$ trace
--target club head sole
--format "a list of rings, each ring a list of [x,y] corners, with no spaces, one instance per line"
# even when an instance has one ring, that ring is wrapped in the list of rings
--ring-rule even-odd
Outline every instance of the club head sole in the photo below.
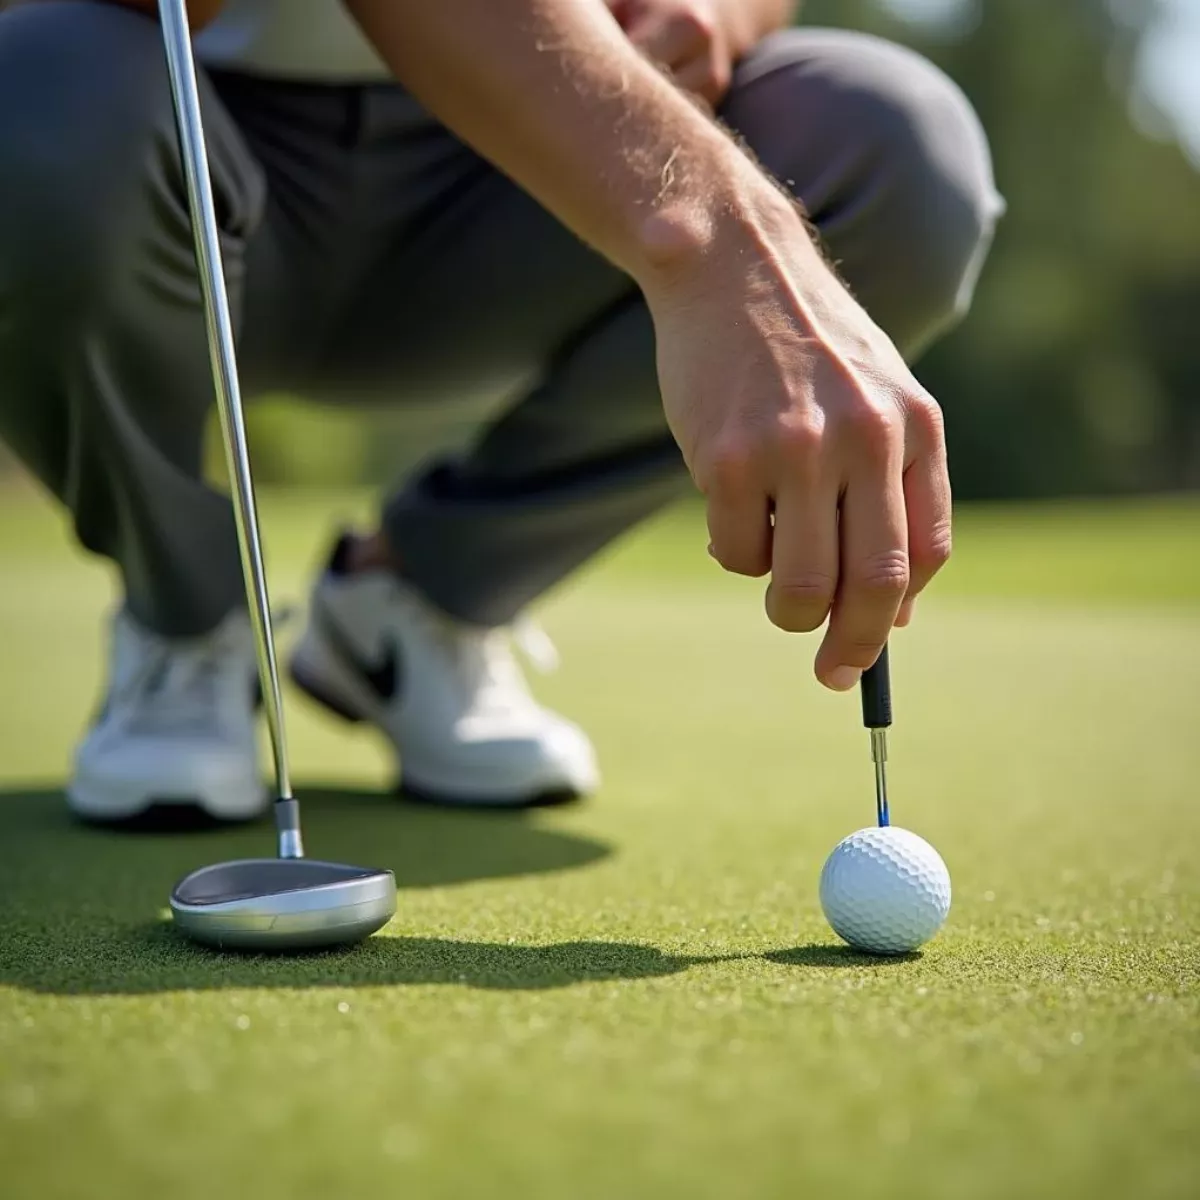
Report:
[[[248,859],[208,866],[192,873],[178,883],[170,896],[170,907],[176,927],[191,940],[219,949],[256,952],[299,952],[353,944],[375,933],[394,916],[398,900],[393,872],[304,859]]]

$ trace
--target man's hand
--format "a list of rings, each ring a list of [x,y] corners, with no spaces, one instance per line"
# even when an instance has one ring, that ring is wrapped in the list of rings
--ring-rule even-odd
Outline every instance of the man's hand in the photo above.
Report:
[[[734,62],[734,49],[721,10],[723,0],[606,0],[615,18],[632,43],[657,64],[667,70],[679,88],[702,98],[713,108],[719,105],[730,85]]]
[[[790,631],[830,625],[816,660],[817,675],[829,687],[848,689],[877,657],[894,623],[907,621],[913,598],[950,553],[950,496],[940,412],[909,372],[899,354],[826,266],[796,208],[736,145],[635,50],[604,5],[566,0],[344,0],[398,76],[427,107],[635,280],[646,297],[657,331],[659,376],[667,421],[707,502],[713,554],[729,571],[772,576],[766,603],[771,621]],[[776,4],[780,0],[745,0],[745,11]]]
[[[765,603],[771,622],[786,630],[811,631],[830,621],[815,663],[817,676],[834,690],[848,690],[877,658],[894,624],[907,624],[915,597],[948,558],[951,540],[951,500],[940,409],[908,371],[895,347],[819,260],[801,223],[784,206],[751,229],[731,220],[699,268],[690,264],[647,291],[658,334],[660,379],[667,419],[706,502],[712,555],[727,570],[752,576],[771,575]]]
[[[654,62],[668,71],[679,88],[704,99],[713,108],[717,108],[728,92],[735,64],[763,36],[785,26],[797,10],[795,0],[604,0],[630,41]]]

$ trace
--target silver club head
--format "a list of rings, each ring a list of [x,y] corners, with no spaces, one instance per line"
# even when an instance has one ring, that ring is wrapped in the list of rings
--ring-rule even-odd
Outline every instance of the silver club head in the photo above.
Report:
[[[170,897],[170,907],[178,929],[194,940],[220,948],[248,951],[290,951],[325,948],[358,942],[381,928],[396,913],[397,893],[393,872],[312,860],[267,858],[234,861],[201,868],[178,882]]]

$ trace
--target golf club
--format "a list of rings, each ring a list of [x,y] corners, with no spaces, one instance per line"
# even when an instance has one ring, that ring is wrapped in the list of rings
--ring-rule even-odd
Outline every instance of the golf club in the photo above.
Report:
[[[877,824],[881,827],[889,826],[890,820],[886,767],[887,757],[887,729],[892,725],[892,708],[890,678],[889,651],[886,643],[876,663],[864,673],[860,683],[863,723],[870,733],[872,759],[874,764],[877,814]]]
[[[232,332],[185,0],[159,0],[159,10],[186,184],[219,415],[232,490],[239,546],[278,790],[274,807],[278,836],[278,858],[235,861],[202,868],[178,882],[169,900],[175,923],[190,938],[219,947],[253,950],[311,949],[355,942],[380,929],[396,911],[396,887],[393,872],[304,859],[297,801],[290,784],[281,691]]]

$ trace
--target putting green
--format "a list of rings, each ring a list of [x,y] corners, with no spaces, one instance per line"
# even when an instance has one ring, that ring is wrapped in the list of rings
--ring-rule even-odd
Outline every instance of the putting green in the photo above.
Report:
[[[387,794],[388,764],[371,736],[335,726],[292,697],[294,756],[314,852],[395,867],[402,888],[399,916],[359,950],[293,961],[214,956],[181,943],[161,919],[171,881],[199,863],[269,849],[269,830],[120,837],[71,826],[58,792],[100,672],[97,622],[110,598],[103,574],[73,557],[46,507],[19,492],[0,496],[0,1193],[19,1199],[91,1198],[568,1197],[1185,1197],[1200,1191],[1200,964],[1200,813],[1193,784],[1200,766],[1200,505],[1185,503],[966,512],[955,563],[895,649],[894,809],[897,820],[931,838],[951,866],[956,896],[947,929],[919,958],[871,960],[840,950],[818,912],[816,874],[836,839],[872,818],[870,764],[853,697],[824,695],[810,677],[812,641],[774,633],[761,617],[757,583],[724,578],[706,560],[693,509],[669,516],[556,597],[544,613],[566,663],[538,692],[593,731],[606,773],[603,794],[588,806],[522,815],[452,814],[405,806]],[[361,512],[360,498],[269,496],[265,514],[277,600],[300,595],[332,514]]]

